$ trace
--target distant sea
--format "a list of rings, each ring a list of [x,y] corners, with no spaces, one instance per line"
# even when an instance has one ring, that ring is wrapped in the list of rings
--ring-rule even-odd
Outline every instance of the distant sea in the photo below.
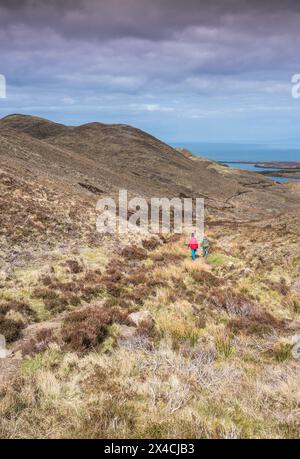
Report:
[[[211,143],[196,143],[187,142],[183,143],[173,143],[172,146],[186,148],[196,155],[220,162],[228,162],[227,166],[247,170],[261,171],[265,168],[256,168],[254,164],[243,164],[242,161],[247,161],[255,163],[260,162],[285,161],[300,161],[300,148],[289,147],[285,148],[282,146],[275,146],[252,144]],[[284,183],[293,179],[288,179],[274,176],[273,179],[279,182]],[[269,168],[265,170],[273,170]]]

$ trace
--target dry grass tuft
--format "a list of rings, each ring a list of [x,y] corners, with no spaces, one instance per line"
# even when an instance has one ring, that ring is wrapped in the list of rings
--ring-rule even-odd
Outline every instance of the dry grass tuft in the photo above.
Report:
[[[207,273],[211,269],[209,265],[199,262],[200,261],[185,260],[183,263],[183,270],[190,274],[195,273],[201,271],[207,271]]]

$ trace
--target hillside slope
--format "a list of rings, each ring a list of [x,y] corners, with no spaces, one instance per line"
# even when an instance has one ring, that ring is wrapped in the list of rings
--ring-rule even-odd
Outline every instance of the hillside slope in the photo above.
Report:
[[[68,127],[34,117],[15,115],[0,120],[0,333],[7,339],[8,353],[0,362],[0,438],[13,438],[291,438],[299,437],[299,360],[294,351],[300,334],[300,214],[299,209],[300,183],[277,185],[258,174],[229,169],[185,151],[177,151],[146,133],[128,126],[94,123],[78,127]],[[131,195],[156,196],[204,196],[206,204],[206,232],[210,241],[210,253],[207,259],[190,260],[185,235],[103,237],[96,232],[95,201],[102,196],[115,194],[119,188],[126,188]]]
[[[299,361],[293,351],[300,333],[299,236],[299,217],[293,216],[291,227],[279,219],[273,227],[254,224],[207,228],[212,251],[207,260],[200,258],[195,262],[189,261],[184,238],[170,237],[163,241],[146,241],[143,248],[131,247],[115,256],[110,252],[103,253],[103,246],[83,251],[57,252],[31,265],[18,270],[6,280],[3,298],[0,303],[0,330],[10,341],[10,355],[0,362],[0,438],[299,438]]]
[[[270,210],[280,211],[284,205],[291,207],[296,204],[292,194],[284,187],[275,185],[272,181],[257,174],[230,170],[211,161],[196,158],[175,150],[157,139],[142,131],[126,125],[107,125],[99,123],[93,123],[77,127],[68,127],[34,117],[13,115],[0,120],[1,159],[9,158],[15,165],[39,174],[46,175],[73,185],[78,188],[78,183],[86,183],[106,193],[124,188],[138,195],[151,196],[190,196],[206,197],[208,207],[220,209],[230,208],[233,200],[238,197],[238,202],[244,212],[249,205],[253,206],[252,212],[262,212],[261,191]]]

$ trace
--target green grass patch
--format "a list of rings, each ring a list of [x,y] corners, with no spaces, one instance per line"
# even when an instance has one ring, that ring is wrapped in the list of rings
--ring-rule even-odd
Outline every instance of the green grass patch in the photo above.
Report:
[[[239,259],[232,256],[229,256],[219,252],[215,252],[210,254],[207,258],[207,261],[210,265],[215,267],[222,266],[228,263],[235,263],[233,264],[237,267],[241,267],[241,262]]]
[[[225,264],[227,260],[227,258],[224,254],[220,253],[213,253],[209,255],[207,259],[208,263],[213,266],[221,266]]]
[[[38,354],[33,357],[26,357],[23,361],[21,367],[21,374],[26,376],[30,376],[41,370],[50,370],[57,366],[62,362],[64,355],[56,345],[52,345],[50,349],[43,353]]]
[[[109,257],[103,252],[101,248],[97,247],[87,247],[80,250],[80,256],[83,260],[85,262],[89,265],[93,265],[91,266],[97,265],[97,267],[103,267],[108,263],[109,259]]]

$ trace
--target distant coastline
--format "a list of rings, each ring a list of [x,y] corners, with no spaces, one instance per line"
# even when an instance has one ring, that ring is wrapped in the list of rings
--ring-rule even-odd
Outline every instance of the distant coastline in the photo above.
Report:
[[[173,144],[172,147],[188,150],[197,156],[214,161],[221,165],[228,167],[250,171],[267,176],[279,183],[285,183],[291,181],[299,181],[300,167],[300,148],[292,147],[275,147],[268,145],[249,144],[203,143],[183,142],[180,144]]]
[[[193,154],[226,164],[243,164],[253,170],[256,164],[267,165],[271,168],[273,164],[275,169],[284,169],[283,163],[287,163],[288,167],[292,163],[298,163],[298,168],[300,168],[300,140],[298,147],[286,146],[281,146],[275,147],[272,145],[246,144],[228,143],[183,142],[179,143],[170,143],[174,148],[179,147],[189,149]]]
[[[289,179],[295,179],[300,180],[300,167],[299,169],[291,168],[292,169],[287,169],[267,171],[266,170],[257,172],[261,174],[261,175],[272,176],[276,175],[276,177],[281,177]]]
[[[224,166],[229,167],[240,169],[244,169],[269,177],[275,181],[281,183],[285,183],[289,181],[300,181],[300,161],[286,162],[279,161],[267,162],[235,161],[218,161],[219,164]]]
[[[278,161],[260,162],[250,161],[220,161],[220,163],[227,164],[252,164],[256,167],[258,168],[285,169],[300,169],[300,161],[288,161],[284,162]]]

